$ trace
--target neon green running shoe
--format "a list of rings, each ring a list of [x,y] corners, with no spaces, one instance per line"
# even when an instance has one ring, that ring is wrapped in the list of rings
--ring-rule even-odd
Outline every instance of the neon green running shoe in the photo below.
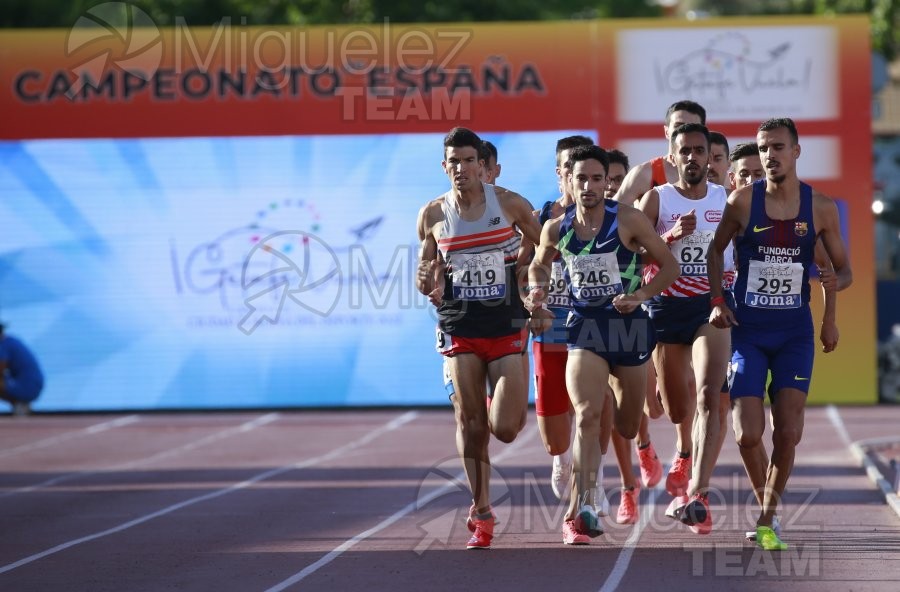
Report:
[[[758,546],[764,550],[775,551],[787,550],[788,545],[782,541],[780,539],[776,533],[770,527],[762,526],[757,526],[756,533],[756,541]]]

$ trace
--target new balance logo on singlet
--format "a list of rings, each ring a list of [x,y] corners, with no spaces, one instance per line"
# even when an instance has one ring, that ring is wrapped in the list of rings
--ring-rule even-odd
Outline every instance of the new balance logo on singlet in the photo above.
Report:
[[[488,226],[495,226],[499,224],[501,220],[500,217],[494,217],[489,220]]]

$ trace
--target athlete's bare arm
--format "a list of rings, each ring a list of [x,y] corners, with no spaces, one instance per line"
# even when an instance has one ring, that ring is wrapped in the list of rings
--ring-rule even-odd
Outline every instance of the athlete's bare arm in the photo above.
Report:
[[[500,187],[495,187],[495,191],[501,208],[506,216],[516,227],[523,236],[525,238],[536,244],[540,242],[541,230],[540,225],[533,214],[533,208],[531,204],[519,194]]]
[[[630,295],[618,295],[612,303],[618,311],[625,314],[632,312],[644,301],[657,295],[674,282],[680,276],[680,266],[666,244],[659,236],[644,213],[630,206],[620,205],[618,209],[619,232],[622,242],[630,249],[637,252],[644,251],[659,265],[659,270],[652,280]]]
[[[717,227],[713,240],[710,244],[707,254],[708,276],[710,284],[710,296],[714,299],[723,297],[722,285],[724,270],[724,252],[737,235],[741,234],[745,231],[750,212],[750,205],[752,197],[752,185],[735,191],[729,196],[724,209],[722,218]],[[719,328],[725,328],[737,325],[733,312],[724,304],[719,303],[713,306],[710,317],[710,323]]]
[[[529,239],[522,237],[517,257],[515,269],[517,281],[523,296],[527,296],[528,276],[528,268],[533,258],[535,251],[535,244]],[[539,224],[540,210],[534,210],[532,214]]]
[[[818,232],[818,236],[821,241],[837,277],[835,289],[839,292],[852,284],[852,272],[840,232],[839,216],[836,204],[832,199],[817,192],[813,193],[813,222]]]
[[[623,204],[632,205],[643,195],[652,188],[652,168],[651,161],[647,161],[629,170],[617,192],[613,199]]]
[[[837,292],[852,284],[852,275],[840,231],[839,218],[836,205],[830,198],[815,192],[813,197],[814,201],[814,224],[818,232],[815,256],[823,291],[824,309],[820,335],[824,353],[832,352],[838,346],[839,334],[836,322]],[[837,252],[838,260],[832,259],[832,252]]]
[[[433,297],[436,290],[435,279],[441,263],[437,246],[437,233],[439,232],[443,214],[441,206],[442,197],[428,203],[420,209],[417,220],[417,233],[420,243],[418,254],[416,282],[416,288],[423,294],[428,296],[435,303]],[[439,299],[436,304],[440,303]]]
[[[837,276],[821,240],[817,239],[815,245],[814,260],[818,270],[820,283],[822,288],[824,307],[820,337],[823,348],[823,352],[828,353],[836,349],[839,338],[839,333],[836,322],[837,290]]]
[[[555,237],[559,237],[559,229],[563,218],[560,217],[547,222],[541,230],[540,239],[535,250],[535,255],[529,267],[529,277],[530,293],[524,304],[532,316],[531,331],[537,334],[552,325],[553,313],[545,309],[545,305],[551,274],[552,263],[558,252]]]
[[[654,227],[658,224],[659,200],[659,195],[657,190],[654,188],[646,192],[633,206],[643,212]],[[644,263],[648,263],[653,262],[648,253],[642,251],[643,258]]]
[[[656,226],[658,222],[659,208],[659,192],[654,188],[646,192],[633,206],[641,211],[642,211],[651,223],[651,225]]]

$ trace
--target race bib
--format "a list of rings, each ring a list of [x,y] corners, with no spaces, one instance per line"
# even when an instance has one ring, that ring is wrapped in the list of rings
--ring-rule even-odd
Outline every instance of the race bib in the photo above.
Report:
[[[749,265],[745,304],[754,307],[770,309],[787,309],[801,307],[801,294],[803,278],[803,268],[802,263],[778,263],[750,260]]]
[[[676,241],[670,247],[673,254],[680,263],[682,276],[707,276],[707,251],[714,237],[714,230],[698,230]]]
[[[569,308],[571,304],[567,283],[565,278],[563,262],[560,259],[553,261],[550,280],[550,284],[548,288],[548,294],[547,303],[549,307],[560,308]]]
[[[445,333],[438,327],[436,330],[436,349],[438,353],[443,353],[452,350],[453,346],[451,335]],[[444,366],[445,378],[445,385],[449,377],[449,367],[445,362]]]
[[[479,300],[505,298],[506,282],[504,256],[501,251],[490,251],[475,254],[467,253],[454,254],[453,259],[452,286],[453,298],[459,300]]]
[[[617,258],[615,253],[594,254],[571,256],[566,259],[573,297],[579,300],[595,300],[607,298],[624,292]]]

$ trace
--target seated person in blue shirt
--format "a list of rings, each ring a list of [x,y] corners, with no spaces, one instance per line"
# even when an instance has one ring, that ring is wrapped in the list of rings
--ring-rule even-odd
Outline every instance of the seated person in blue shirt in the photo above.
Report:
[[[0,398],[12,404],[13,415],[25,415],[30,413],[30,403],[38,397],[44,386],[44,379],[43,374],[34,355],[20,340],[15,337],[5,334],[4,326],[0,323]]]

